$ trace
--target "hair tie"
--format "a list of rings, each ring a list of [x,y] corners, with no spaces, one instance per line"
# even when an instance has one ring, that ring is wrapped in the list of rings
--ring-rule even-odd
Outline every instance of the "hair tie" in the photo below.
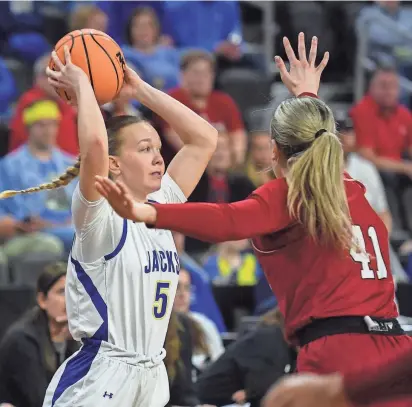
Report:
[[[319,130],[315,133],[315,139],[316,139],[324,133],[328,131],[325,129],[321,129]]]

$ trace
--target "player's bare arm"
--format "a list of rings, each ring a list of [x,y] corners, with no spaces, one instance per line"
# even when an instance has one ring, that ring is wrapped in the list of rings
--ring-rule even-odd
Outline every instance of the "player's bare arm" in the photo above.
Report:
[[[208,163],[216,147],[218,133],[216,129],[205,120],[188,108],[170,96],[152,87],[138,78],[137,74],[128,67],[126,70],[126,80],[134,85],[136,99],[164,119],[169,125],[179,136],[184,145],[176,155],[168,167],[168,173],[179,186],[187,198],[196,186]]]
[[[65,64],[60,60],[55,52],[52,53],[52,58],[59,71],[53,71],[49,68],[46,69],[50,84],[56,88],[68,90],[75,95],[78,108],[78,129],[80,152],[81,165],[80,170],[80,188],[83,195],[88,201],[97,201],[100,197],[94,186],[94,178],[96,175],[107,176],[109,171],[109,164],[107,134],[103,117],[95,96],[93,89],[87,76],[82,69],[72,63],[69,49],[65,45]]]

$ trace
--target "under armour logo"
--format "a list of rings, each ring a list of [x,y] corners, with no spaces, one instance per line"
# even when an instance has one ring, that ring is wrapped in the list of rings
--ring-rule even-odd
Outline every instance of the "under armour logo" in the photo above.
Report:
[[[106,391],[103,396],[104,398],[108,397],[108,398],[112,399],[113,395],[113,393],[109,393]]]

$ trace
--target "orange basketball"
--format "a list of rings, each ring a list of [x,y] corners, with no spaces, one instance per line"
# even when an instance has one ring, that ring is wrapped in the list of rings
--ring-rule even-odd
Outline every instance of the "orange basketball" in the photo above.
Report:
[[[125,61],[123,53],[118,44],[109,36],[101,31],[90,29],[83,29],[71,32],[58,41],[55,46],[55,50],[62,63],[65,63],[64,48],[65,45],[69,47],[72,63],[80,67],[87,75],[93,88],[97,100],[100,105],[110,102],[117,96],[123,84],[125,68]],[[67,101],[71,100],[73,96],[69,92],[62,89],[56,89],[59,96]],[[53,70],[58,70],[51,58],[48,66]]]

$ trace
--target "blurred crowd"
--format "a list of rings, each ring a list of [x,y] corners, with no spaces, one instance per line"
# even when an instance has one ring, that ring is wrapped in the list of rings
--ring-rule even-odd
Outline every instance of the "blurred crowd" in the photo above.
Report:
[[[60,1],[6,1],[0,3],[0,152],[0,190],[24,189],[51,181],[75,161],[78,151],[76,111],[57,96],[47,81],[45,71],[53,44],[70,30],[91,28],[107,32],[121,45],[127,62],[145,81],[169,94],[213,124],[219,132],[217,149],[189,202],[235,202],[246,198],[255,189],[272,179],[270,133],[266,122],[254,119],[253,111],[268,108],[271,86],[276,80],[262,54],[244,40],[242,6],[236,1],[108,1],[104,2]],[[217,405],[248,402],[256,406],[272,382],[293,370],[296,351],[283,340],[282,319],[276,308],[276,301],[247,240],[213,245],[174,233],[182,267],[177,294],[165,345],[167,356],[165,361],[171,385],[171,406]],[[64,307],[65,263],[73,238],[70,204],[75,182],[61,189],[17,196],[0,202],[0,312],[6,316],[0,332],[0,401],[18,407],[40,407],[48,383],[59,365],[77,349],[78,345],[71,340],[66,321],[57,319]],[[412,120],[410,94],[401,83],[401,78],[412,79],[412,45],[404,36],[380,23],[381,19],[389,19],[406,32],[412,23],[410,8],[394,0],[363,4],[352,18],[352,30],[361,27],[368,44],[369,56],[376,64],[363,98],[347,110],[336,111],[336,119],[346,157],[346,172],[366,185],[368,201],[382,219],[391,234],[391,267],[397,282],[408,284],[412,276]],[[182,146],[179,136],[162,120],[130,97],[126,89],[117,100],[101,107],[104,117],[126,114],[144,117],[155,125],[162,139],[163,155],[167,165]],[[14,293],[22,287],[31,287],[18,311],[6,310],[1,298],[17,298]],[[293,38],[304,27],[292,26]],[[320,7],[320,2],[305,2],[307,7]],[[309,34],[321,35],[312,29]]]

